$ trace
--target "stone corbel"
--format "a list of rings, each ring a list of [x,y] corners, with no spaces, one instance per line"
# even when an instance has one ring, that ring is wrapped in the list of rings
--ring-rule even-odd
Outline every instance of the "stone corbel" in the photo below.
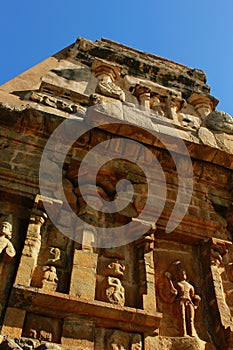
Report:
[[[166,109],[165,105],[164,100],[158,93],[152,93],[150,97],[150,109],[154,111],[158,116],[164,116]]]
[[[113,99],[118,99],[121,101],[125,101],[125,95],[122,89],[114,83],[115,81],[119,76],[122,68],[113,63],[110,63],[106,61],[101,59],[95,58],[92,65],[92,70],[94,73],[96,78],[99,80],[97,86],[95,90],[95,92],[105,96],[115,98]]]
[[[172,93],[165,97],[165,102],[167,109],[167,117],[177,123],[179,123],[177,114],[178,112],[184,105],[186,103],[184,99],[179,98],[178,96],[174,95]]]
[[[195,109],[201,118],[203,120],[207,115],[211,113],[216,106],[218,102],[218,100],[211,96],[207,96],[196,93],[192,93],[188,100],[188,103],[192,105]]]
[[[143,108],[143,109],[148,110],[150,109],[150,95],[151,89],[148,87],[140,84],[136,84],[132,89],[132,94],[138,98],[140,106],[144,107]]]
[[[222,240],[217,238],[212,238],[211,240],[210,253],[211,265],[219,267],[222,262],[223,257],[228,251],[232,243],[229,241]]]

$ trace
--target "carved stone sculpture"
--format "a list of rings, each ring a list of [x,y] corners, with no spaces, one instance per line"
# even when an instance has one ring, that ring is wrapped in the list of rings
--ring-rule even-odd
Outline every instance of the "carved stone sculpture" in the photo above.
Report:
[[[214,111],[207,115],[203,122],[204,126],[205,126],[211,130],[224,132],[225,133],[233,135],[233,118],[228,114],[222,111]]]
[[[142,342],[141,335],[139,334],[134,334],[132,338],[131,350],[142,350]]]
[[[95,92],[105,96],[115,98],[113,99],[118,99],[121,101],[125,101],[125,94],[123,90],[118,86],[114,83],[115,80],[119,74],[121,68],[115,65],[112,65],[105,61],[100,59],[95,59],[93,63],[92,69],[94,72],[96,77],[99,81],[96,88]]]
[[[118,331],[114,331],[111,336],[107,339],[107,350],[127,350],[129,345],[129,339],[126,335],[125,337],[122,332]]]
[[[187,281],[187,277],[186,272],[182,265],[180,261],[175,261],[172,267],[176,269],[175,275],[168,271],[165,272],[164,275],[163,283],[160,284],[159,290],[159,294],[162,300],[167,303],[172,303],[176,301],[178,305],[178,309],[181,323],[181,332],[180,336],[197,336],[194,324],[195,309],[197,309],[201,298],[197,295],[195,293],[194,287]]]
[[[52,258],[48,258],[47,262],[45,263],[49,265],[51,264],[55,266],[60,266],[62,265],[61,256],[61,250],[59,248],[55,247],[50,247],[49,249],[49,253],[51,257]]]
[[[119,279],[115,277],[108,277],[107,280],[106,296],[107,300],[111,303],[116,304],[123,307],[125,303],[125,290],[121,283],[120,279]]]
[[[52,333],[50,332],[46,332],[48,331],[41,330],[39,334],[39,340],[44,341],[46,341],[51,342],[52,340]]]
[[[124,98],[124,93],[120,87],[119,87],[114,83],[110,81],[102,80],[100,80],[96,88],[95,92],[101,94],[105,96],[114,98],[124,101],[125,97]]]
[[[3,251],[9,260],[10,259],[13,258],[16,254],[16,252],[13,245],[10,241],[10,240],[12,237],[12,224],[7,221],[5,221],[1,223],[0,230],[0,255]]]
[[[44,269],[45,272],[44,273],[42,281],[42,288],[49,291],[55,291],[57,287],[58,279],[56,272],[56,268],[53,266],[45,266]]]
[[[111,263],[107,266],[107,270],[106,271],[107,275],[113,276],[121,278],[122,277],[123,279],[125,268],[125,266],[117,260],[116,261]]]

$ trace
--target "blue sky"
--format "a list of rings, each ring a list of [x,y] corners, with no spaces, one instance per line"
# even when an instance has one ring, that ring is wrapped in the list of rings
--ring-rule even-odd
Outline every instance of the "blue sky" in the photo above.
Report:
[[[217,108],[233,115],[233,104],[232,100],[233,88],[233,0],[171,0],[163,1],[152,0],[118,1],[52,0],[44,0],[34,1],[24,0],[18,1],[8,0],[1,3],[0,21],[1,33],[0,84],[5,82],[67,46],[75,41],[78,35],[95,41],[103,37],[117,41],[140,50],[152,53],[173,60],[191,67],[203,69],[207,76],[207,82],[211,87],[211,94],[218,98],[220,102]]]

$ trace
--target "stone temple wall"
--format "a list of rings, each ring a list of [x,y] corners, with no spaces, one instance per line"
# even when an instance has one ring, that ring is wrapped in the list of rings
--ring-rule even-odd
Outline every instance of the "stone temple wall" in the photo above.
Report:
[[[106,39],[94,42],[79,37],[76,43],[3,85],[0,90],[0,216],[1,224],[0,247],[0,314],[1,324],[0,349],[152,350],[179,350],[183,349],[214,350],[233,349],[233,250],[232,246],[233,212],[232,204],[233,124],[231,116],[215,109],[219,100],[212,96],[203,71],[187,67],[163,58],[136,50]]]

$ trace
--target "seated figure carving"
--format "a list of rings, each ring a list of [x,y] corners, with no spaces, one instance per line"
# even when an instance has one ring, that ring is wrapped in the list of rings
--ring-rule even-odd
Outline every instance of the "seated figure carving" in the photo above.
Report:
[[[53,266],[45,266],[44,269],[44,273],[42,281],[42,288],[45,290],[51,291],[55,291],[57,287],[58,279],[56,271],[56,268]]]

